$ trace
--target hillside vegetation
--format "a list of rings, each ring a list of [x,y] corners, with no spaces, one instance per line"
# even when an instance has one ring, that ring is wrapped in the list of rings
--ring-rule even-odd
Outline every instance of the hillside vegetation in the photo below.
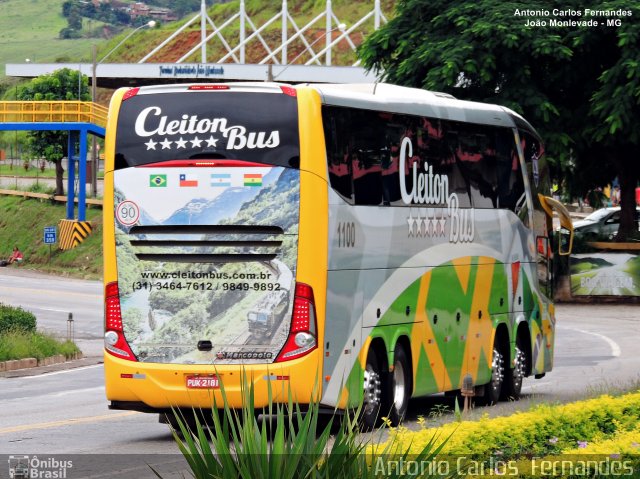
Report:
[[[43,243],[43,227],[56,225],[67,215],[64,203],[51,204],[48,200],[27,199],[13,196],[0,196],[0,253],[0,257],[6,260],[15,244],[24,252],[24,261],[20,266],[12,265],[6,267],[32,269],[86,279],[100,279],[102,275],[102,209],[87,208],[87,220],[91,221],[94,227],[93,232],[82,244],[71,250],[59,251],[56,244],[51,247],[51,259],[49,263],[49,246]]]
[[[151,30],[144,29],[134,35],[109,58],[108,62],[137,62],[167,38],[194,15],[189,15],[184,19],[158,27]],[[193,24],[177,38],[151,58],[149,62],[175,62],[200,42],[200,21]],[[345,24],[347,29],[375,8],[373,0],[332,0],[333,12],[339,21]],[[327,3],[323,0],[288,0],[288,10],[300,29],[325,10]],[[281,2],[277,1],[266,2],[262,0],[245,0],[246,14],[258,29],[269,20],[281,11]],[[239,0],[235,0],[228,3],[215,5],[209,8],[208,13],[218,28],[239,11]],[[346,41],[342,41],[337,52],[332,54],[332,64],[337,65],[351,65],[358,59]],[[280,45],[282,24],[279,18],[261,33],[272,51]],[[266,50],[257,37],[246,49],[245,63],[256,63],[265,56]],[[228,52],[219,39],[215,37],[208,42],[207,51],[208,62],[215,63]],[[236,18],[221,33],[232,47],[238,44],[240,23]],[[359,33],[351,34],[351,39],[355,45],[359,45],[366,34],[374,29],[373,16],[355,30]],[[319,39],[324,35],[326,21],[324,17],[313,24],[314,31],[305,34],[308,44]],[[107,53],[125,38],[125,33],[100,46],[98,57]],[[302,41],[294,41],[288,48],[289,62],[304,50],[304,45]],[[382,0],[381,5],[384,14],[388,19],[393,15],[394,0]],[[324,46],[324,40],[319,40],[312,48],[318,53]],[[199,50],[187,60],[191,62],[200,62]],[[308,54],[303,54],[295,63],[303,63],[309,59]],[[294,27],[289,22],[288,37],[293,36],[296,32]],[[255,31],[247,23],[246,30],[246,38]],[[208,25],[208,33],[212,32],[212,26]],[[230,63],[234,60],[228,59],[224,63]],[[278,63],[282,55],[277,55]]]
[[[100,43],[105,40],[94,38],[84,38],[69,40],[59,39],[59,33],[61,29],[67,26],[67,21],[62,14],[62,4],[64,0],[0,0],[0,77],[5,76],[5,63],[24,63],[27,58],[32,62],[78,62],[84,59],[88,61],[91,57],[91,45]],[[90,23],[86,21],[82,25],[91,30],[99,26],[98,22]]]

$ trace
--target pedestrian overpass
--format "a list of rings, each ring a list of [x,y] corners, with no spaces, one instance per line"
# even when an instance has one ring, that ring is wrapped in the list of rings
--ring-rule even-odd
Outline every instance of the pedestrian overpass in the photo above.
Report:
[[[387,22],[380,0],[366,0],[363,4],[366,8],[357,16],[344,9],[334,8],[331,0],[324,0],[324,9],[318,4],[315,17],[308,18],[301,14],[298,7],[285,0],[274,1],[273,5],[280,4],[271,18],[252,18],[243,0],[239,0],[236,11],[228,7],[222,17],[212,18],[208,12],[205,0],[201,0],[200,13],[175,23],[176,29],[148,51],[137,61],[129,63],[111,63],[114,52],[125,49],[142,37],[142,30],[153,26],[148,23],[135,28],[104,56],[89,63],[37,63],[30,59],[21,64],[11,63],[6,65],[6,76],[29,78],[51,73],[63,67],[79,71],[101,87],[111,88],[152,84],[209,81],[219,82],[238,81],[274,81],[286,83],[375,83],[379,72],[368,71],[361,66],[356,54],[357,46],[369,33],[378,29]],[[341,67],[335,64],[339,56]]]
[[[71,238],[75,236],[84,237],[91,227],[86,223],[86,195],[88,134],[104,139],[107,116],[107,108],[93,102],[73,101],[0,101],[0,131],[15,131],[19,130],[34,131],[68,131],[68,174],[66,216],[67,223],[61,227],[61,247],[65,244],[78,245],[72,241],[65,243],[65,229]],[[76,176],[74,154],[78,150],[78,219],[74,221],[74,209],[75,197],[74,184]]]

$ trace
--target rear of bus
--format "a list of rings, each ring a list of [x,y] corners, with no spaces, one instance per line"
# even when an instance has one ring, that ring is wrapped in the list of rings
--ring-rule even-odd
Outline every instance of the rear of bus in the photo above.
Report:
[[[308,403],[320,375],[322,326],[317,320],[324,314],[326,279],[326,187],[323,149],[312,148],[312,138],[323,138],[319,114],[313,114],[319,103],[315,93],[272,84],[160,86],[118,90],[112,99],[107,130],[104,212],[105,310],[105,362],[106,392],[111,408],[153,412],[175,407],[211,408],[215,397],[220,407],[223,387],[231,408],[241,407],[243,380],[254,385],[256,407],[265,406],[271,394],[273,401],[287,401],[290,394],[300,403]]]

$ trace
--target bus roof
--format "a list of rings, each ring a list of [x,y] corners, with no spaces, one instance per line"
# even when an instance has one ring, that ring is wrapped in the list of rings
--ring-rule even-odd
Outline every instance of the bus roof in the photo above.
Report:
[[[459,100],[449,94],[382,83],[368,84],[308,84],[307,86],[319,92],[325,104],[330,105],[377,110],[415,115],[458,121],[507,127],[526,125],[531,131],[535,131],[521,116],[509,109],[498,105]]]
[[[320,94],[324,104],[422,116],[457,121],[514,128],[523,128],[538,136],[534,128],[517,113],[503,106],[477,102],[460,100],[446,93],[436,92],[384,83],[338,84],[301,84],[295,85],[266,82],[232,82],[216,84],[211,83],[193,84],[188,83],[169,85],[143,86],[139,89],[138,94],[147,94],[210,90],[214,90],[216,86],[233,91],[276,93],[283,93],[282,87],[303,88],[312,88]]]

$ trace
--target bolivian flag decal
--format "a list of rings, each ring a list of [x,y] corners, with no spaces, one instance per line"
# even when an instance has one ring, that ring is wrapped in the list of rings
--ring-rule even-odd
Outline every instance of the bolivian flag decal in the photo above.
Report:
[[[262,174],[244,174],[244,186],[262,186]]]

